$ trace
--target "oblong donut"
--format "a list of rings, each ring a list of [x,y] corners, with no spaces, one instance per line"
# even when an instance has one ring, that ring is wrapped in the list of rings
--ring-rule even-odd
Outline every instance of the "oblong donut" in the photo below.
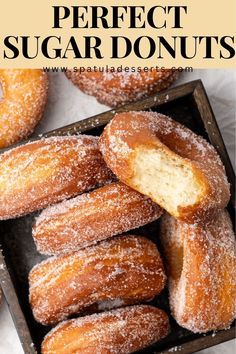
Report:
[[[142,305],[138,306],[133,306],[93,315],[62,322],[58,326],[48,333],[42,344],[42,354],[73,354],[71,353],[92,354],[96,353],[103,354],[128,354],[144,348],[158,341],[166,336],[169,331],[169,324],[168,317],[165,312],[152,306]]]
[[[6,147],[23,139],[30,135],[41,118],[46,104],[48,91],[48,76],[43,70],[37,69],[0,69],[0,86],[2,86],[3,98],[0,102],[0,148]]]
[[[164,287],[166,278],[164,273],[163,266],[159,253],[154,243],[143,237],[137,236],[123,236],[104,241],[97,245],[86,248],[83,250],[68,254],[50,258],[35,266],[31,271],[29,275],[30,293],[30,302],[35,319],[42,324],[54,324],[64,319],[73,314],[81,312],[91,305],[108,300],[120,299],[129,304],[151,299],[161,291]]]
[[[8,219],[29,213],[33,211],[41,209],[51,204],[93,188],[98,185],[108,182],[111,178],[111,172],[106,166],[98,149],[97,138],[88,136],[73,136],[69,137],[58,137],[44,138],[12,149],[0,155],[0,219]]]
[[[218,216],[210,222],[203,226],[191,225],[180,222],[168,215],[164,216],[161,221],[161,238],[164,250],[168,275],[170,305],[173,316],[180,326],[184,327],[194,332],[206,332],[212,330],[226,329],[232,322],[236,315],[236,265],[235,240],[231,221],[227,211],[225,210],[219,212]]]
[[[125,185],[119,182],[115,182],[90,192],[45,209],[37,219],[33,231],[33,237],[39,252],[50,255],[68,251],[74,251],[83,248],[112,236],[123,233],[132,229],[137,228],[157,219],[162,215],[162,209],[148,198]]]
[[[160,70],[150,70],[148,71],[123,71],[119,72],[115,71],[103,72],[87,71],[83,72],[68,70],[65,75],[80,89],[85,93],[96,97],[96,99],[101,103],[113,107],[125,104],[142,98],[168,88],[176,79],[178,76],[178,72],[170,69]]]
[[[215,149],[201,137],[170,118],[157,113],[143,112],[125,112],[117,114],[105,128],[100,140],[100,147],[107,164],[120,180],[126,184],[149,197],[176,218],[189,223],[200,222],[204,219],[211,218],[213,214],[227,205],[230,195],[229,188],[224,167]]]

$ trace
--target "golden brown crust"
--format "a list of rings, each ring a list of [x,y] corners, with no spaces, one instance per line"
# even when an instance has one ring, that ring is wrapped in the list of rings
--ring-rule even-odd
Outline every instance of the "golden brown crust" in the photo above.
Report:
[[[192,205],[185,206],[178,208],[178,213],[172,216],[178,217],[181,220],[189,223],[200,222],[204,219],[210,219],[214,213],[216,213],[227,205],[230,196],[229,187],[226,176],[224,167],[215,149],[201,137],[197,135],[185,127],[170,118],[158,113],[144,112],[125,112],[117,114],[105,128],[100,140],[100,148],[107,164],[122,182],[137,190],[137,186],[132,181],[135,173],[134,166],[134,160],[136,152],[143,149],[160,149],[170,156],[177,156],[181,157],[185,165],[191,166],[198,181],[204,188],[204,194],[198,202]],[[166,205],[159,203],[165,209]],[[170,214],[172,210],[167,210]]]
[[[175,81],[178,76],[178,72],[170,69],[166,69],[157,71],[156,70],[145,72],[146,71],[124,72],[126,71],[118,72],[89,72],[87,71],[82,73],[71,71],[67,71],[66,76],[77,86],[84,92],[95,97],[99,102],[109,106],[114,107],[128,103],[137,100],[166,89]]]
[[[97,142],[97,138],[86,136],[76,136],[72,137],[55,137],[43,139],[17,147],[0,155],[0,219],[6,219],[16,217],[37,210],[64,199],[93,188],[98,185],[108,182],[111,178],[111,173],[106,166],[98,149]]]
[[[105,186],[88,193],[50,207],[43,211],[37,219],[33,232],[33,236],[37,246],[38,251],[44,254],[57,254],[68,251],[74,251],[83,248],[112,236],[123,233],[151,222],[159,218],[162,213],[162,209],[148,198],[125,185],[121,183],[117,182]]]
[[[95,246],[89,247],[83,250],[69,254],[51,258],[41,263],[33,268],[29,275],[30,291],[30,301],[35,319],[43,324],[51,324],[56,323],[64,319],[73,314],[81,312],[89,306],[104,301],[117,299],[127,301],[133,304],[143,300],[150,300],[164,288],[166,278],[163,269],[163,265],[158,251],[154,243],[143,237],[133,236],[123,236],[101,242],[101,243]]]
[[[0,148],[6,147],[23,139],[30,135],[41,118],[46,104],[48,91],[48,78],[46,73],[39,69],[0,69],[0,85],[2,86],[3,94],[3,98],[0,102],[0,118],[1,122],[0,127]]]
[[[145,305],[134,306],[103,313],[98,315],[97,314],[67,321],[60,324],[46,336],[42,344],[42,354],[71,354],[76,352],[78,354],[128,354],[144,348],[152,344],[165,337],[169,331],[169,323],[168,318],[164,311],[154,307]]]
[[[185,224],[168,215],[163,216],[161,223],[161,238],[165,254],[168,275],[170,304],[173,316],[180,325],[194,332],[206,332],[212,330],[224,329],[230,326],[236,314],[236,265],[235,240],[230,218],[226,210],[219,212],[218,216],[210,222],[201,226]]]

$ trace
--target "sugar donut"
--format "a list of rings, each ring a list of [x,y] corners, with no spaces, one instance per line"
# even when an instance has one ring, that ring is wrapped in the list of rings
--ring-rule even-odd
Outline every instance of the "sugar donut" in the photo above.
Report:
[[[59,137],[44,138],[12,149],[0,155],[0,219],[7,219],[23,215],[43,208],[49,205],[79,193],[83,192],[110,181],[111,179],[111,173],[106,166],[98,149],[97,137],[83,136]]]
[[[236,314],[236,265],[235,240],[229,215],[226,210],[219,212],[218,216],[210,222],[203,226],[191,225],[180,222],[168,215],[163,216],[161,224],[161,238],[163,245],[168,275],[170,304],[173,316],[180,325],[194,332],[205,332],[213,330],[225,329],[231,324]]]
[[[137,228],[159,218],[162,213],[162,209],[148,198],[125,185],[119,182],[115,182],[88,193],[47,208],[41,214],[36,220],[35,226],[33,230],[33,236],[37,246],[38,251],[44,254],[57,254],[68,251],[74,251],[85,247],[112,236],[123,233],[132,229]]]
[[[86,309],[86,307],[108,300],[120,299],[134,304],[140,301],[149,300],[159,293],[164,287],[166,278],[164,273],[163,266],[159,253],[154,243],[143,237],[137,236],[122,236],[108,240],[103,241],[98,245],[86,248],[83,250],[68,254],[50,258],[35,266],[31,271],[29,276],[30,292],[30,301],[34,316],[36,320],[43,324],[53,324],[65,319],[72,314],[78,313]]]
[[[178,75],[177,71],[169,69],[162,70],[136,71],[132,72],[131,68],[129,71],[113,72],[115,71],[103,72],[92,72],[86,71],[81,73],[78,71],[67,71],[66,76],[78,87],[85,93],[96,97],[99,102],[109,106],[114,107],[134,101],[168,88],[176,79]]]
[[[23,139],[30,135],[41,118],[44,110],[47,99],[48,87],[48,78],[46,73],[39,69],[0,69],[0,86],[2,86],[3,98],[0,102],[0,118],[1,122],[0,127],[0,148],[6,147]]]
[[[144,305],[134,306],[103,313],[70,320],[61,323],[46,336],[42,344],[42,354],[71,354],[75,353],[80,354],[128,354],[144,348],[158,341],[166,336],[169,331],[169,324],[168,317],[165,312],[155,307]]]
[[[107,164],[121,181],[140,192],[148,196],[175,217],[183,221],[191,223],[198,222],[212,217],[214,213],[226,206],[229,200],[230,194],[224,167],[215,149],[201,137],[170,118],[157,113],[143,112],[124,112],[116,115],[105,128],[100,140],[100,148]]]

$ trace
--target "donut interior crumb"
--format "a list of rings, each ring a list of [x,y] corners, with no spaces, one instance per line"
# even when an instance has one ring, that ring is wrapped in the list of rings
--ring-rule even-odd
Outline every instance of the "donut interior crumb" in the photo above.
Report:
[[[190,206],[198,202],[203,194],[203,187],[190,164],[185,163],[183,159],[177,156],[172,156],[162,149],[147,149],[143,148],[137,150],[134,160],[134,177],[132,178],[132,182],[140,192],[150,197],[154,201],[163,207],[169,212],[178,216],[178,208]]]

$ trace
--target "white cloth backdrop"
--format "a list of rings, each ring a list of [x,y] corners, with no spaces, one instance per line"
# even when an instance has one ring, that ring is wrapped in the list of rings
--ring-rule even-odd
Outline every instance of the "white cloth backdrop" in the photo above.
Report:
[[[60,73],[50,74],[50,92],[48,105],[43,119],[37,129],[37,132],[40,133],[54,129],[94,115],[102,112],[108,110],[108,107],[97,103],[95,98],[85,95],[72,85],[61,72]],[[197,79],[202,79],[208,95],[221,131],[232,162],[234,166],[235,136],[236,80],[236,70],[229,70],[212,69],[208,70],[196,70],[192,73],[186,73],[182,75],[177,84]],[[5,301],[0,308],[0,354],[24,354],[22,349]],[[235,351],[235,341],[232,341],[198,352],[202,354],[233,354]]]

